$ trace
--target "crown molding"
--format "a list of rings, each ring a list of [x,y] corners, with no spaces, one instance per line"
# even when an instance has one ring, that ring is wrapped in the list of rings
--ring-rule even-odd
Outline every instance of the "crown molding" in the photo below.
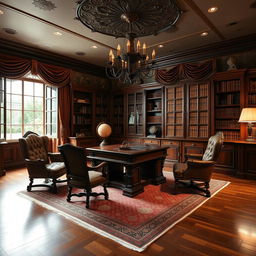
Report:
[[[172,54],[156,58],[155,61],[154,69],[171,66],[183,63],[199,61],[218,57],[247,51],[251,50],[256,49],[256,33],[245,36],[236,38],[230,40],[226,40],[212,44],[210,44],[200,47],[177,52]]]
[[[81,61],[71,58],[67,57],[48,51],[29,46],[19,43],[11,41],[6,39],[0,38],[0,51],[1,53],[15,56],[24,58],[37,60],[45,63],[60,66],[74,70],[79,72],[86,73],[106,78],[104,68],[96,65]]]

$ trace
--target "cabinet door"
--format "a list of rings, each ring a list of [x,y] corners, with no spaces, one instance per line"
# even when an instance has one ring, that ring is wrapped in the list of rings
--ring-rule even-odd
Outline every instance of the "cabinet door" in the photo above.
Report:
[[[127,112],[127,117],[128,125],[127,123],[128,128],[127,133],[128,135],[137,136],[143,136],[144,134],[144,117],[143,112],[144,106],[143,97],[143,93],[144,92],[141,91],[133,93],[128,93],[127,97],[128,101]]]
[[[250,178],[256,178],[256,166],[255,162],[256,152],[256,145],[245,145],[244,148],[244,161],[245,165],[244,168],[245,168],[243,172],[246,174],[243,176]]]
[[[227,171],[235,171],[236,167],[237,150],[236,149],[235,145],[230,143],[231,144],[226,144],[226,142],[223,146],[217,161],[217,163],[215,167],[216,170]]]
[[[180,152],[180,143],[179,141],[163,140],[161,141],[161,145],[168,146],[169,146],[168,151],[167,149],[166,164],[167,166],[171,166],[172,167],[174,163],[179,162]]]
[[[184,86],[182,85],[176,85],[178,86],[174,86],[166,87],[165,96],[165,105],[166,103],[165,111],[166,109],[165,118],[165,136],[168,137],[184,137]]]

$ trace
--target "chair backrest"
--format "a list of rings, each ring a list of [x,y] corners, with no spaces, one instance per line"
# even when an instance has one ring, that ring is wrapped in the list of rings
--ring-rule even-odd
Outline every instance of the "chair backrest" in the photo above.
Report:
[[[21,151],[23,155],[24,159],[28,159],[33,160],[42,159],[46,161],[47,162],[49,162],[48,157],[48,137],[46,136],[38,136],[34,134],[30,134],[25,138],[20,138],[19,140]]]
[[[202,160],[209,161],[217,161],[217,159],[221,150],[223,144],[224,136],[223,132],[219,132],[212,136],[210,137],[208,141],[207,147],[202,158]]]
[[[67,177],[72,176],[81,177],[81,178],[85,183],[90,184],[89,179],[88,170],[86,162],[86,156],[84,148],[80,147],[77,147],[70,144],[63,144],[65,145],[58,146],[58,148],[60,152],[64,159],[65,164],[67,169]]]

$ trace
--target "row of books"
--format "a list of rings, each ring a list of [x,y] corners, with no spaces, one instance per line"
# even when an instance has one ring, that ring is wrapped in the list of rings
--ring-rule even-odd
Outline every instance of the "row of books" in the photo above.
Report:
[[[81,106],[78,108],[75,107],[75,112],[77,112],[83,114],[91,114],[92,113],[92,109],[91,106],[84,105],[82,106]]]
[[[189,88],[189,94],[191,98],[198,97],[198,96],[201,97],[207,97],[208,95],[208,84],[201,84],[199,85],[191,85]]]
[[[107,105],[107,98],[100,97],[96,97],[96,104],[99,105]]]
[[[82,116],[78,116],[74,115],[73,118],[73,124],[76,125],[91,125],[92,123],[91,119],[89,118],[84,117]]]
[[[248,97],[248,104],[256,104],[256,94],[252,95],[249,94]]]
[[[172,99],[177,98],[175,99],[179,98],[183,98],[183,88],[169,88],[167,91],[167,97],[168,99]]]
[[[183,107],[183,103],[182,100],[178,100],[180,101],[176,101],[176,103],[173,101],[168,101],[167,104],[167,112],[182,111]]]
[[[240,80],[229,80],[227,81],[222,81],[217,83],[216,86],[216,91],[217,93],[222,92],[226,92],[239,91],[240,89]]]
[[[162,95],[161,94],[161,90],[155,90],[157,91],[150,92],[147,94],[147,98],[152,98],[161,97]]]
[[[227,105],[236,104],[240,104],[240,93],[230,93],[232,94],[218,95],[216,99],[217,106],[218,105]]]
[[[249,87],[249,91],[250,93],[255,92],[256,94],[256,80],[250,80]]]
[[[181,137],[183,136],[183,126],[168,126],[167,129],[167,136],[172,137],[174,136]]]
[[[117,115],[122,115],[124,110],[123,111],[123,106],[119,107],[121,106],[115,106],[114,109],[114,114]]]
[[[216,120],[215,126],[216,124],[216,129],[230,129],[228,128],[239,129],[240,127],[240,123],[238,123],[238,120]]]
[[[108,113],[108,109],[106,108],[104,108],[96,106],[95,113],[96,111],[96,115],[107,115]]]
[[[226,131],[222,132],[224,133],[224,140],[232,140],[230,141],[235,140],[239,140],[240,138],[240,132],[238,131]]]
[[[201,127],[195,126],[189,126],[188,135],[190,137],[196,138],[197,137],[208,137],[208,126],[199,126]]]
[[[191,113],[190,114],[189,122],[190,124],[194,124],[194,125],[199,123],[200,124],[208,124],[208,113],[206,112],[201,112],[199,118],[197,114],[198,113],[193,112]]]
[[[227,118],[227,119],[229,118],[238,119],[240,115],[240,107],[236,107],[238,108],[217,108],[216,111],[215,117],[218,118]]]
[[[191,99],[190,102],[190,110],[193,111],[197,111],[198,109],[201,110],[207,110],[208,108],[208,103],[207,98],[200,98],[198,103],[197,99]],[[199,103],[199,107],[198,105]]]

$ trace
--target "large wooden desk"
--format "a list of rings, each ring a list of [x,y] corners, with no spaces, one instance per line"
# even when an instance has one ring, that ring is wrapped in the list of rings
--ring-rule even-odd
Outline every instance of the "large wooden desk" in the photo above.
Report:
[[[144,191],[144,185],[150,183],[156,185],[166,182],[166,179],[163,175],[162,170],[167,151],[168,146],[148,145],[133,145],[128,148],[130,149],[122,150],[119,144],[110,145],[99,147],[86,148],[88,159],[92,160],[93,164],[97,164],[102,161],[108,162],[109,180],[110,180],[109,185],[115,187],[123,189],[123,195],[132,197]]]

